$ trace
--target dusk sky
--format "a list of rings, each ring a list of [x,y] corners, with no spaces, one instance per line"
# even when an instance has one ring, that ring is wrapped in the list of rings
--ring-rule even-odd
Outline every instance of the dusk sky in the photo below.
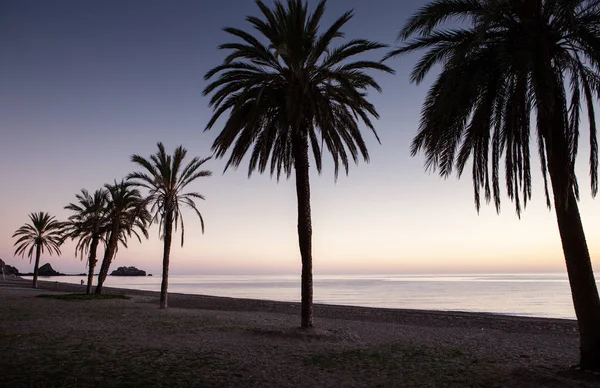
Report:
[[[208,157],[220,125],[208,132],[203,131],[211,113],[207,98],[202,96],[205,72],[221,63],[226,53],[216,50],[219,44],[235,40],[221,30],[227,26],[250,30],[244,16],[259,14],[253,0],[196,1],[110,0],[92,2],[75,0],[7,0],[0,2],[0,166],[0,257],[24,273],[33,270],[27,258],[14,257],[12,233],[35,211],[47,211],[63,221],[70,215],[64,208],[82,188],[94,190],[137,169],[129,160],[133,153],[146,156],[156,152],[156,143],[162,141],[170,152],[181,143],[191,156]],[[564,261],[554,212],[547,211],[539,169],[535,160],[533,198],[519,221],[512,203],[504,196],[500,216],[492,206],[483,206],[480,215],[475,210],[469,171],[462,179],[444,179],[423,170],[424,156],[410,157],[409,146],[417,128],[421,104],[434,73],[420,85],[409,84],[409,72],[418,57],[410,56],[389,60],[397,75],[376,75],[384,91],[369,93],[382,118],[374,124],[382,140],[381,146],[367,129],[364,133],[372,161],[351,166],[349,175],[334,180],[332,165],[327,157],[321,177],[312,170],[313,257],[315,274],[386,273],[432,273],[564,271]],[[171,257],[171,274],[300,274],[296,224],[296,197],[293,177],[288,181],[255,174],[248,180],[246,164],[223,174],[224,160],[212,160],[204,165],[215,174],[189,186],[207,197],[198,204],[206,223],[206,233],[202,236],[199,222],[192,212],[185,213],[186,242],[183,248],[178,245],[179,234],[175,237]],[[404,21],[424,3],[419,0],[329,0],[324,22],[326,26],[346,11],[354,8],[355,16],[344,29],[347,38],[365,38],[392,45]],[[587,166],[588,150],[584,132],[578,162],[582,198],[580,208],[593,263],[600,265],[600,201],[591,199]],[[159,275],[162,261],[162,244],[155,224],[146,242],[131,241],[128,250],[120,248],[112,267],[131,265]],[[74,243],[64,244],[61,257],[42,256],[41,263],[50,262],[57,271],[69,273],[85,271],[85,262],[74,256]]]

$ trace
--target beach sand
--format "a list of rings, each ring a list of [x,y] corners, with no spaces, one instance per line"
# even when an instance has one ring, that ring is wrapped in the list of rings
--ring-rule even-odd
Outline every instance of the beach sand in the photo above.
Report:
[[[179,294],[169,294],[169,310],[158,309],[158,293],[146,291],[106,289],[105,293],[120,293],[130,296],[130,300],[100,300],[68,301],[35,297],[42,294],[82,293],[85,288],[78,285],[40,281],[40,289],[30,289],[30,281],[8,280],[0,282],[0,386],[38,386],[85,387],[89,386],[250,387],[457,387],[470,386],[493,387],[600,387],[600,377],[569,369],[569,365],[577,364],[578,338],[576,323],[570,320],[515,317],[486,314],[384,309],[323,305],[315,305],[315,329],[299,330],[300,308],[298,303],[250,300]]]

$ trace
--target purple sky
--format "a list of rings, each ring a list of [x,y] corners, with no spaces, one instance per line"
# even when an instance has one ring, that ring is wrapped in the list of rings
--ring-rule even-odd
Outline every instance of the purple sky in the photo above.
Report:
[[[244,16],[258,13],[253,0],[190,1],[112,0],[93,2],[59,0],[51,1],[8,0],[0,3],[0,157],[1,169],[0,212],[0,258],[24,271],[32,270],[28,260],[14,257],[12,233],[27,220],[30,212],[43,210],[64,219],[70,214],[63,209],[83,187],[91,191],[114,179],[120,179],[136,167],[128,160],[133,153],[147,156],[155,152],[159,140],[171,151],[180,143],[194,156],[206,157],[219,128],[203,133],[210,114],[207,98],[202,97],[204,72],[221,63],[224,54],[215,47],[232,39],[220,29],[226,26],[248,29]],[[506,198],[500,217],[491,207],[484,207],[479,216],[474,209],[470,178],[445,180],[423,171],[423,156],[409,157],[409,144],[417,129],[420,107],[432,76],[419,86],[408,84],[408,74],[417,57],[410,56],[389,62],[398,75],[378,75],[385,93],[369,95],[382,117],[375,125],[384,144],[380,145],[365,131],[372,163],[352,167],[349,175],[334,182],[332,165],[327,161],[322,176],[312,173],[312,194],[315,273],[364,273],[564,271],[564,264],[554,213],[546,211],[539,173],[535,170],[533,201],[519,222],[510,203]],[[296,200],[293,180],[277,182],[266,175],[247,179],[245,166],[222,175],[224,160],[206,163],[215,176],[197,181],[190,189],[204,194],[208,200],[198,204],[206,220],[206,235],[201,235],[198,221],[188,211],[186,219],[186,246],[173,246],[171,274],[257,273],[299,273],[300,265],[296,231]],[[391,44],[406,18],[422,5],[423,1],[353,0],[330,0],[324,22],[328,24],[352,7],[356,17],[344,29],[348,38],[365,38]],[[157,226],[152,227],[150,240],[120,250],[113,266],[131,265],[159,274],[162,253]],[[583,190],[581,210],[593,259],[596,264],[600,246],[599,202],[590,199],[586,167],[587,147],[581,147],[579,168]],[[83,272],[86,264],[73,256],[74,244],[66,243],[61,257],[42,257],[60,272]]]

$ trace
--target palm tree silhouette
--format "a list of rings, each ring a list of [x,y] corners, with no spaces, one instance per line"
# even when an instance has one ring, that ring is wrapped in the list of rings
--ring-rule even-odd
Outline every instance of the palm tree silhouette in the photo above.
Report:
[[[109,271],[110,265],[118,250],[118,244],[120,243],[127,248],[127,238],[133,235],[141,242],[141,238],[137,230],[138,230],[148,239],[147,228],[151,218],[146,208],[145,203],[139,191],[123,179],[122,181],[111,184],[106,184],[105,187],[108,193],[107,214],[108,221],[105,251],[98,278],[98,283],[94,294],[101,294],[104,282]]]
[[[99,244],[103,239],[107,232],[108,220],[107,215],[108,194],[105,189],[96,190],[92,196],[87,190],[82,189],[80,194],[76,194],[77,203],[71,203],[64,208],[75,213],[70,216],[66,225],[65,234],[65,238],[78,239],[75,249],[76,256],[79,254],[82,259],[86,254],[88,261],[88,276],[86,293],[90,295],[92,286],[94,271],[97,261],[97,249]]]
[[[41,254],[47,250],[50,255],[54,253],[61,255],[60,247],[63,241],[62,231],[63,225],[52,216],[45,212],[38,212],[29,214],[30,222],[25,224],[15,231],[12,237],[17,239],[13,246],[16,246],[15,255],[20,255],[24,257],[26,253],[31,262],[35,249],[35,258],[33,282],[33,287],[37,289],[38,281],[38,273]]]
[[[147,159],[134,154],[130,160],[147,171],[130,173],[127,178],[134,185],[146,188],[150,191],[145,203],[151,205],[150,212],[153,216],[153,221],[159,224],[159,233],[164,242],[162,281],[161,285],[160,308],[168,308],[168,275],[173,227],[177,230],[178,223],[181,228],[181,246],[184,246],[184,225],[180,205],[185,205],[194,210],[201,223],[202,233],[204,233],[204,221],[194,202],[195,198],[205,200],[201,194],[194,192],[183,192],[187,185],[199,178],[212,176],[212,172],[205,170],[199,170],[209,158],[201,159],[195,156],[184,168],[183,163],[188,151],[181,146],[177,147],[172,155],[167,155],[163,144],[158,142],[158,153]]]
[[[310,200],[309,161],[309,148],[312,148],[316,169],[320,173],[322,169],[322,152],[325,147],[332,156],[336,178],[341,164],[347,174],[350,157],[356,164],[361,156],[367,162],[370,157],[358,125],[361,120],[377,137],[371,118],[379,118],[376,109],[366,98],[366,92],[370,87],[380,92],[380,87],[368,72],[375,71],[394,72],[382,63],[365,60],[353,60],[356,56],[386,46],[381,44],[361,39],[349,40],[333,48],[334,41],[344,36],[340,30],[352,17],[352,12],[345,13],[320,34],[319,29],[327,1],[321,1],[311,14],[302,0],[288,0],[287,5],[277,0],[271,10],[261,1],[256,2],[264,18],[249,16],[246,20],[259,32],[257,37],[237,28],[224,28],[227,32],[242,42],[223,44],[218,48],[231,51],[222,64],[209,71],[204,77],[213,80],[204,91],[205,96],[212,93],[210,104],[215,111],[206,128],[211,129],[223,114],[229,110],[229,116],[212,147],[216,157],[221,158],[232,149],[225,168],[238,166],[246,154],[250,152],[249,177],[255,169],[262,173],[267,169],[279,179],[283,172],[288,179],[294,170],[298,203],[298,235],[302,262],[301,311],[301,327],[313,327],[312,312],[313,288],[312,281],[312,230]]]
[[[441,64],[442,70],[428,92],[423,108],[419,130],[412,144],[412,153],[425,152],[427,169],[437,170],[446,178],[455,168],[459,176],[471,160],[476,207],[479,211],[482,191],[486,202],[493,200],[498,212],[500,208],[500,171],[503,158],[509,198],[515,203],[517,215],[524,209],[531,196],[530,138],[532,134],[531,121],[536,125],[538,150],[545,187],[547,206],[551,206],[547,175],[551,183],[556,214],[581,338],[580,361],[583,368],[600,370],[600,302],[578,207],[579,192],[575,171],[575,162],[578,148],[580,112],[583,104],[587,109],[590,125],[590,162],[592,195],[596,195],[598,188],[597,173],[598,163],[594,100],[600,94],[600,37],[599,33],[600,11],[595,1],[535,1],[437,0],[424,7],[408,20],[398,36],[403,45],[388,55],[396,56],[422,49],[427,50],[410,75],[413,82],[419,83],[435,65]],[[459,21],[459,27],[448,28],[447,21]]]

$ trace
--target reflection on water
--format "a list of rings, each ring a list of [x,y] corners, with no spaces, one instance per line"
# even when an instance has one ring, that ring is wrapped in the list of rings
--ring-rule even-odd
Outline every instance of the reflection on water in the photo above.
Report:
[[[575,318],[566,274],[543,274],[414,275],[315,276],[314,287],[314,301],[318,303],[375,307],[446,310],[485,312],[544,317]],[[300,276],[174,276],[169,277],[169,292],[288,301],[300,301]],[[116,277],[108,276],[105,286],[113,287],[160,291],[161,277]],[[76,276],[51,277],[39,279],[79,284],[81,278]]]

